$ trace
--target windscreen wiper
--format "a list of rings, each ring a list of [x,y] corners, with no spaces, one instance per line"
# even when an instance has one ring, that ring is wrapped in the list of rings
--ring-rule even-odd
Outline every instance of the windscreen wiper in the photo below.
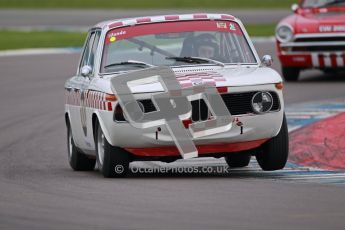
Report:
[[[179,62],[194,63],[204,64],[207,63],[211,63],[224,67],[225,65],[225,64],[219,61],[214,60],[212,59],[201,57],[176,57],[172,56],[174,57],[166,57],[167,60],[175,60]]]
[[[127,65],[139,66],[143,68],[146,66],[147,67],[153,67],[155,66],[148,63],[143,62],[134,60],[129,60],[127,61],[121,62],[109,64],[109,65],[104,66],[104,68],[108,68],[116,66]]]

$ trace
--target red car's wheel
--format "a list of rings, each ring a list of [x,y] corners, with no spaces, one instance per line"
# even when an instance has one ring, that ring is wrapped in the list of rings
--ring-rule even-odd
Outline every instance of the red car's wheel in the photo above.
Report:
[[[282,67],[282,74],[285,80],[288,81],[297,81],[299,77],[300,71],[300,69],[295,67]]]

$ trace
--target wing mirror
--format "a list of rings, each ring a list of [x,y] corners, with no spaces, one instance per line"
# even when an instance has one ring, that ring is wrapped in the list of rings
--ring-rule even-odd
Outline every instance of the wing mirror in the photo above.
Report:
[[[273,60],[271,56],[269,55],[264,55],[262,59],[262,62],[263,66],[269,67],[272,66],[273,62]]]
[[[294,4],[291,6],[291,9],[295,14],[299,8],[299,5],[298,4]]]
[[[81,70],[81,75],[84,77],[88,77],[90,76],[92,72],[92,68],[90,66],[86,65],[82,67]]]

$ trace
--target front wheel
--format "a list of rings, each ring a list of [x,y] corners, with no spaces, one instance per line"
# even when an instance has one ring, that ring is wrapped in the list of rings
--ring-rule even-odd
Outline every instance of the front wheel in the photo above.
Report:
[[[298,68],[294,67],[282,67],[282,72],[283,76],[286,81],[297,81],[299,77],[300,71],[302,71]]]
[[[97,121],[96,128],[95,143],[97,152],[96,156],[97,160],[98,168],[105,178],[122,177],[126,176],[129,170],[130,156],[126,151],[121,148],[113,146],[108,142],[98,122]]]
[[[326,74],[333,75],[337,75],[338,74],[338,70],[336,69],[325,69],[322,71]]]
[[[273,137],[273,138],[262,145],[258,150],[256,157],[257,161],[261,168],[265,171],[272,171],[282,169],[285,167],[288,158],[289,148],[289,144],[288,131],[286,119],[285,114],[284,115],[282,126],[280,131],[277,136]]]

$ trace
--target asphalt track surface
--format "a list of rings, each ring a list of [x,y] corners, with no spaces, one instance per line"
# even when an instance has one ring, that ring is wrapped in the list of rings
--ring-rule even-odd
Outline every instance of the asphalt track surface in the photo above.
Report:
[[[171,229],[327,229],[344,229],[345,219],[345,194],[343,185],[311,183],[303,183],[266,178],[262,172],[249,171],[245,174],[228,173],[220,174],[133,174],[124,179],[104,179],[99,172],[75,172],[70,169],[67,160],[66,137],[64,121],[64,108],[63,85],[66,79],[74,74],[78,59],[78,54],[6,57],[0,57],[0,127],[1,131],[0,136],[0,229]],[[303,73],[302,82],[286,84],[285,97],[288,106],[294,103],[344,97],[345,81],[342,75],[334,76],[326,75],[316,72]],[[273,54],[274,45],[270,43],[257,44],[261,55],[263,52]],[[275,68],[280,67],[276,61]]]
[[[77,27],[89,27],[101,21],[117,18],[123,18],[145,16],[155,15],[176,14],[202,12],[206,12],[206,10],[196,9],[194,10],[54,10],[32,10],[28,9],[22,10],[12,9],[14,10],[0,10],[0,28],[13,27]],[[277,23],[282,18],[292,13],[291,11],[285,10],[271,9],[268,14],[266,10],[240,10],[236,9],[234,10],[228,9],[230,10],[207,10],[210,13],[214,12],[231,14],[241,19],[245,23],[255,24],[262,23]]]

